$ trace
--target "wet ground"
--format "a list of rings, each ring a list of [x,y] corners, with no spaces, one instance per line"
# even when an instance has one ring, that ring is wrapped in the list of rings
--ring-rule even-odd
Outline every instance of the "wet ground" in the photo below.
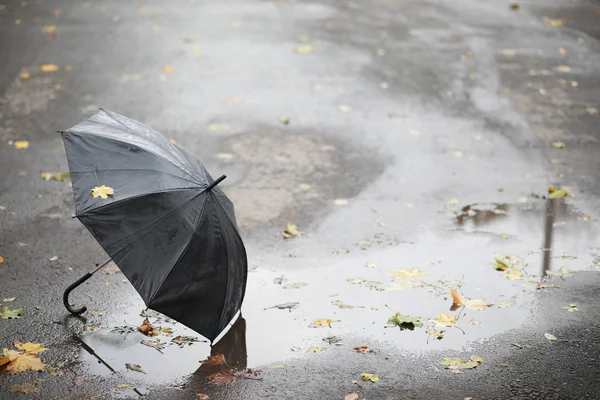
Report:
[[[26,307],[20,319],[0,319],[0,347],[11,347],[14,339],[42,343],[50,349],[40,355],[50,372],[0,375],[0,398],[191,398],[202,392],[214,399],[303,398],[341,399],[354,391],[362,399],[413,399],[597,398],[598,330],[600,163],[598,138],[600,53],[597,2],[530,1],[513,10],[506,2],[482,1],[254,2],[191,2],[4,2],[0,7],[0,172],[0,299],[3,306]],[[72,301],[91,309],[83,318],[68,317],[62,305],[62,289],[107,257],[73,215],[70,181],[44,181],[39,172],[64,172],[67,168],[61,141],[55,130],[69,127],[96,112],[99,107],[113,110],[149,124],[203,161],[214,176],[228,174],[221,187],[232,197],[251,267],[242,318],[211,352],[223,354],[232,366],[262,370],[257,379],[241,379],[232,385],[211,385],[200,363],[212,350],[206,341],[179,346],[172,339],[196,334],[153,313],[150,322],[172,330],[150,339],[136,331],[145,305],[123,276],[110,265],[74,293]],[[456,375],[439,363],[445,356],[468,358],[475,354],[484,358],[482,364]],[[488,305],[481,311],[460,308],[451,312],[451,289]],[[424,325],[411,331],[388,325],[395,312],[420,318]],[[445,327],[441,340],[432,320],[442,312],[459,317],[455,327]],[[548,199],[548,185],[569,187],[568,197]],[[287,240],[281,235],[288,221],[297,225],[304,234]],[[24,382],[34,382],[39,392],[27,395],[17,392]],[[512,264],[504,271],[497,270],[495,255]],[[378,382],[363,381],[361,373],[378,374]],[[126,369],[125,363],[139,364],[146,374]],[[311,327],[317,319],[331,320],[329,327]],[[30,147],[18,150],[14,142],[27,140]],[[367,346],[373,352],[356,353],[354,346]],[[294,302],[297,307],[280,309],[272,306]],[[58,71],[44,72],[48,64],[58,65]]]

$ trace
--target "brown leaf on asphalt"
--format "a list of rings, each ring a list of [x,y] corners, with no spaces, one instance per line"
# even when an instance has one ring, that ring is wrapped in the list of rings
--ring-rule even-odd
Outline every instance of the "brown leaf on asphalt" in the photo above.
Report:
[[[444,357],[443,361],[440,362],[441,365],[443,365],[453,373],[461,373],[461,370],[466,369],[471,369],[476,367],[483,362],[483,358],[476,355],[472,355],[469,360],[464,360],[458,357]]]
[[[201,393],[197,393],[196,396],[196,400],[209,400],[209,396],[206,394]]]
[[[367,353],[371,351],[372,350],[369,350],[368,346],[355,346],[354,349],[355,352],[362,353]]]
[[[209,375],[209,384],[214,385],[227,385],[235,383],[237,381],[238,377],[233,369],[229,368],[224,368],[222,371]]]
[[[16,308],[13,309],[10,305],[8,305],[0,307],[0,318],[3,319],[19,319],[23,313],[24,309],[24,307]]]
[[[357,400],[359,396],[358,395],[357,393],[353,392],[354,393],[349,393],[349,394],[345,396],[344,400]]]
[[[20,74],[20,78],[24,80],[29,79],[31,76],[32,75],[28,72],[23,72]]]
[[[13,393],[31,394],[40,392],[40,389],[35,386],[39,383],[37,381],[33,381],[31,382],[26,382],[22,384],[16,384],[10,387],[9,391]]]
[[[214,355],[209,355],[206,360],[201,361],[202,364],[207,365],[211,365],[215,366],[219,365],[226,364],[225,358],[223,354],[218,353]]]
[[[1,255],[0,257],[0,264],[4,263],[5,261],[5,260]]]
[[[483,299],[471,299],[464,297],[455,289],[451,289],[450,291],[453,303],[449,311],[454,311],[461,307],[465,307],[469,309],[477,311],[481,311],[490,306],[494,304],[488,303]]]
[[[286,239],[292,238],[300,235],[304,232],[299,231],[298,227],[296,225],[289,223],[287,223],[286,228],[283,233],[283,238]]]
[[[102,186],[97,186],[92,189],[91,192],[93,198],[101,197],[101,199],[105,200],[110,196],[114,195],[115,192],[113,188],[105,186],[106,185],[100,185]]]

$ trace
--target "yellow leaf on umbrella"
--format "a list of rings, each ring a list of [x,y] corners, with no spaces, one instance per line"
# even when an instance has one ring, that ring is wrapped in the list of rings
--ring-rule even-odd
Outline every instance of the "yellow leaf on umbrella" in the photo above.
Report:
[[[98,187],[98,186],[93,188],[91,192],[93,198],[101,197],[101,199],[105,200],[107,199],[109,195],[114,195],[114,192],[115,193],[113,188],[103,185]]]
[[[418,269],[417,268],[413,268],[409,270],[398,269],[393,271],[388,272],[391,277],[394,278],[408,279],[413,278],[420,278],[424,277],[429,274],[428,273],[424,273]]]
[[[491,303],[487,303],[484,299],[470,299],[463,297],[456,289],[451,289],[451,294],[453,301],[453,303],[450,310],[453,311],[461,307],[465,307],[476,311],[480,311],[492,305]]]
[[[40,66],[40,71],[45,72],[55,72],[59,70],[61,68],[57,65],[53,64],[45,64]]]

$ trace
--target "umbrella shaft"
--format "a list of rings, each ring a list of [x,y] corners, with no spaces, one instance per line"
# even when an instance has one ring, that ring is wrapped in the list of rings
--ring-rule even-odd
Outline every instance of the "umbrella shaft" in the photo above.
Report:
[[[101,265],[97,264],[96,263],[97,268],[91,272],[90,273],[90,274],[94,274],[95,273],[99,270],[105,266],[110,262],[113,260],[111,259],[109,259]]]

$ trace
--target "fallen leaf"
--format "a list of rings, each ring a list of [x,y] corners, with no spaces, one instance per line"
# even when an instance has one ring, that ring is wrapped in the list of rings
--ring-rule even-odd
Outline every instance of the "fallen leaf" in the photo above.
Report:
[[[574,275],[568,268],[563,266],[558,270],[560,271],[547,271],[546,274],[552,276],[559,277],[563,279],[571,277],[575,276]]]
[[[110,264],[112,265],[108,265],[101,269],[102,272],[106,275],[114,275],[120,273],[121,271],[116,264]]]
[[[540,289],[551,288],[561,288],[561,285],[551,284],[545,284],[539,283],[538,285],[537,283],[536,289]]]
[[[348,278],[350,279],[346,279],[346,281],[352,284],[360,284],[366,282],[367,280],[363,278]]]
[[[313,46],[309,44],[305,44],[303,45],[299,45],[295,47],[294,52],[298,54],[305,54],[314,53],[315,50]]]
[[[362,353],[366,353],[370,352],[368,346],[355,346],[354,349],[355,352]]]
[[[56,32],[57,28],[57,26],[55,25],[48,25],[50,26],[45,26],[43,27],[43,31],[47,33],[51,33]]]
[[[196,395],[196,399],[199,400],[209,400],[209,396],[206,394],[201,393],[197,393]]]
[[[331,323],[332,321],[331,319],[321,318],[322,319],[317,319],[313,321],[311,326],[316,328],[317,327],[331,327]]]
[[[83,327],[83,331],[86,332],[93,332],[101,328],[103,324],[99,323],[97,324],[86,325]]]
[[[6,302],[11,302],[15,300],[17,298],[15,297],[12,297],[8,298],[4,298],[3,301]]]
[[[321,352],[323,349],[319,347],[312,347],[308,349],[308,352],[315,353]]]
[[[119,384],[115,385],[116,388],[120,388],[121,389],[130,387],[132,385],[125,383],[121,383],[123,384]]]
[[[488,303],[483,299],[470,299],[463,297],[455,288],[450,290],[453,301],[453,303],[450,309],[451,311],[455,311],[457,309],[461,307],[465,307],[469,309],[477,311],[481,311],[490,306],[494,304]]]
[[[299,304],[299,302],[287,302],[289,303],[278,304],[270,307],[264,308],[264,310],[273,309],[273,308],[282,309],[287,309],[291,311],[291,309],[297,308]]]
[[[168,74],[173,72],[174,70],[175,69],[171,66],[167,65],[168,66],[163,67],[163,72]]]
[[[138,331],[147,336],[153,336],[152,333],[154,329],[153,325],[150,323],[148,318],[145,318],[143,321],[142,325],[141,325],[137,327]]]
[[[377,268],[378,266],[378,264],[374,262],[367,262],[365,266],[368,268]]]
[[[290,283],[282,286],[283,289],[295,289],[303,287],[308,285],[307,283],[303,282],[298,282],[296,283]]]
[[[146,346],[151,347],[162,353],[162,350],[166,347],[166,343],[162,342],[161,341],[157,339],[158,340],[141,340],[140,343]]]
[[[6,371],[12,374],[19,373],[29,370],[42,371],[47,367],[36,354],[40,353],[47,350],[41,344],[28,342],[24,344],[15,339],[14,344],[17,349],[17,351],[4,348],[2,353],[3,357],[0,360],[0,366],[6,365]]]
[[[347,309],[360,308],[364,308],[364,306],[353,306],[345,304],[340,300],[335,300],[331,302],[331,304],[337,306],[341,309]]]
[[[565,146],[567,145],[563,142],[557,141],[558,142],[553,142],[551,143],[551,147],[554,148],[559,149],[567,147]]]
[[[499,303],[497,307],[500,308],[506,308],[514,305],[515,304],[514,300],[507,300]]]
[[[336,336],[330,336],[323,339],[322,340],[330,344],[337,344],[343,341],[342,340],[340,337]]]
[[[506,272],[505,277],[510,280],[521,280],[523,276],[522,271],[513,267]]]
[[[560,27],[564,26],[564,20],[562,19],[554,19],[547,17],[543,17],[544,24],[545,23],[553,27]]]
[[[19,141],[14,141],[13,146],[17,149],[27,149],[29,146],[30,145],[29,141],[25,140],[21,140]]]
[[[376,374],[366,373],[361,373],[361,376],[365,382],[366,381],[376,382],[380,379],[379,378]]]
[[[110,194],[111,197],[115,193],[113,188],[103,185],[98,187],[98,186],[93,188],[91,192],[93,198],[101,197],[101,199],[106,200]]]
[[[551,199],[559,199],[563,198],[567,196],[569,192],[567,187],[562,186],[559,188],[557,188],[553,186],[549,186],[548,189],[549,196],[547,196]]]
[[[481,364],[483,360],[480,356],[472,355],[469,360],[464,360],[458,357],[444,357],[443,361],[440,362],[440,364],[445,366],[447,370],[448,369],[455,373],[460,373],[464,369],[471,369],[476,367]]]
[[[40,66],[40,71],[43,72],[55,72],[59,70],[61,68],[57,65],[53,64],[45,64]]]
[[[226,362],[225,358],[223,354],[218,353],[214,355],[209,355],[206,360],[201,361],[202,364],[207,365],[217,366],[219,365],[226,364]]]
[[[443,338],[443,333],[446,331],[441,330],[431,329],[427,331],[428,335],[432,337],[437,340],[442,340]]]
[[[359,397],[357,393],[353,392],[354,393],[349,393],[349,394],[345,396],[344,400],[357,400]]]
[[[301,43],[307,43],[311,40],[309,36],[305,35],[301,35],[297,37],[297,41]]]
[[[55,16],[58,16],[62,14],[62,10],[60,9],[54,9],[50,12]]]
[[[420,278],[424,277],[428,275],[428,273],[424,273],[418,269],[417,268],[413,268],[409,270],[399,269],[392,271],[388,272],[389,275],[393,278],[407,279],[416,278]]]
[[[192,345],[193,343],[200,342],[197,337],[185,336],[178,336],[174,338],[170,341],[180,346],[180,347],[184,347],[187,343],[187,345]]]
[[[514,10],[515,11],[520,9],[520,5],[517,3],[511,3],[510,6],[511,10]]]
[[[578,311],[578,308],[576,304],[575,303],[571,303],[570,305],[565,307],[561,307],[562,309],[566,309],[569,312],[573,312]]]
[[[137,364],[126,363],[126,368],[133,371],[138,372],[145,374],[146,374],[145,370],[144,372],[141,366]]]
[[[557,341],[557,337],[549,333],[545,333],[544,336],[545,336],[547,340],[552,341]]]
[[[439,317],[431,320],[434,322],[435,326],[439,328],[448,327],[454,327],[457,321],[457,317],[448,315],[443,312],[441,312]]]
[[[393,316],[389,317],[387,323],[400,328],[400,330],[413,330],[417,327],[423,327],[422,321],[420,317],[413,317],[401,314],[397,311]]]
[[[571,72],[571,68],[570,67],[565,65],[562,65],[557,67],[557,70],[560,72],[568,73]]]
[[[23,313],[24,309],[24,307],[16,308],[17,309],[12,309],[12,307],[8,305],[4,306],[3,305],[1,309],[0,307],[0,318],[5,319],[16,319],[20,318]]]
[[[42,171],[41,173],[41,177],[46,181],[54,180],[63,182],[65,179],[70,177],[70,173],[68,172],[64,173],[56,172],[46,172]]]
[[[26,382],[20,385],[17,384],[10,387],[9,391],[13,393],[19,393],[28,394],[39,393],[40,389],[35,386],[39,383],[36,381],[32,381],[34,382]]]
[[[302,191],[308,191],[312,189],[312,187],[311,185],[304,183],[302,183],[298,185],[298,189]]]
[[[31,76],[32,75],[28,72],[23,72],[20,74],[20,78],[24,80],[29,79]]]
[[[1,255],[0,257],[0,264],[4,263],[5,261],[5,260]]]
[[[209,376],[209,384],[214,385],[225,385],[232,384],[236,382],[238,378],[235,373],[231,368],[224,368],[221,372],[214,373]]]
[[[267,368],[272,369],[278,369],[285,368],[285,365],[283,364],[273,364],[275,365],[271,365]]]
[[[283,234],[284,239],[287,239],[295,237],[302,234],[302,233],[295,224],[287,223],[286,228]]]
[[[351,111],[351,107],[347,105],[343,105],[343,104],[338,106],[338,110],[343,112],[347,112]]]
[[[494,256],[495,263],[494,264],[494,268],[499,271],[504,271],[509,268],[512,268],[513,264],[513,261],[512,261],[510,256],[503,256],[498,253],[495,253]]]
[[[458,200],[459,199],[454,198],[450,199],[448,203],[449,203],[449,205],[453,206],[457,206],[459,202]]]
[[[344,206],[348,205],[349,202],[348,199],[344,199],[340,198],[341,199],[336,199],[334,200],[334,204],[340,206]]]
[[[50,258],[49,261],[56,261],[58,260],[58,256],[54,256]]]

